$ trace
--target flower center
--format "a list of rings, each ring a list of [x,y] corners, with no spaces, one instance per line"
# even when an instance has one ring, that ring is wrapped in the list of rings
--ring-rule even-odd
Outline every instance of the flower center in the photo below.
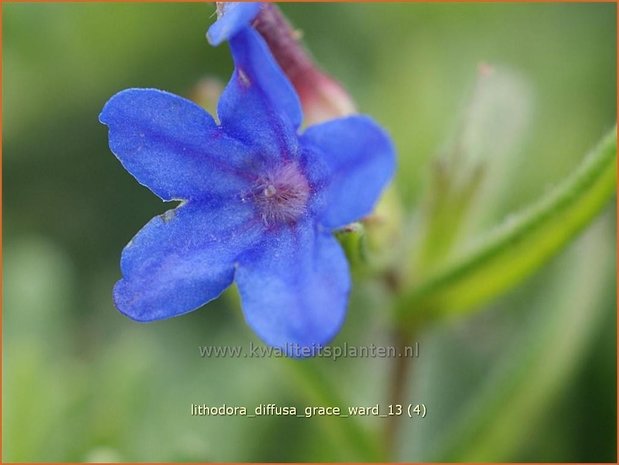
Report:
[[[288,163],[258,178],[251,193],[251,197],[261,215],[264,222],[268,225],[279,223],[291,223],[295,221],[305,212],[310,192],[310,186],[296,163]]]

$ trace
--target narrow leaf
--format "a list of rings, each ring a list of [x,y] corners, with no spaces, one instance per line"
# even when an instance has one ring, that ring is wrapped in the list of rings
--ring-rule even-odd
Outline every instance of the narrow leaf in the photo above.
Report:
[[[467,312],[512,288],[539,268],[590,223],[614,194],[616,183],[616,127],[601,142],[585,159],[575,171],[539,201],[507,221],[478,242],[478,246],[459,259],[451,262],[423,280],[403,297],[398,308],[398,315],[404,319],[435,318],[445,314],[461,314]]]
[[[600,324],[608,317],[611,310],[609,299],[614,293],[612,287],[614,276],[614,255],[608,253],[613,247],[613,240],[606,221],[590,229],[561,260],[546,287],[540,290],[539,297],[531,303],[534,317],[507,354],[492,368],[460,415],[454,417],[441,450],[432,460],[451,462],[506,461],[521,460],[523,444],[528,444],[534,427],[538,428],[550,414],[552,402],[566,387],[583,362],[583,358],[597,334]]]

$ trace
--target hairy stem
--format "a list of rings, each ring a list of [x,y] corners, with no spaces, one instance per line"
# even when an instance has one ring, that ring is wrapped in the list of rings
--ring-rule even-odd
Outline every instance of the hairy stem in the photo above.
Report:
[[[414,336],[414,332],[409,329],[405,330],[396,327],[393,337],[394,345],[396,348],[396,356],[393,360],[390,381],[388,397],[389,405],[395,406],[405,404],[405,396],[408,391],[408,381],[411,375],[412,360],[404,356],[406,348],[412,343]],[[387,417],[384,433],[385,450],[390,460],[396,460],[396,454],[397,440],[401,423],[401,419],[398,414]]]

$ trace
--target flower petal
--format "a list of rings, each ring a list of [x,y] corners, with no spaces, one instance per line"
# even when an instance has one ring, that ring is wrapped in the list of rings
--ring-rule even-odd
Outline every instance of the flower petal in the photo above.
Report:
[[[344,320],[350,284],[348,265],[340,246],[332,236],[317,232],[309,223],[299,226],[285,228],[253,250],[240,257],[236,275],[245,317],[250,327],[268,344],[283,349],[288,355],[297,356],[311,355],[300,351],[303,347],[315,349],[327,343],[338,331]]]
[[[114,287],[114,300],[117,307],[122,313],[135,320],[148,321],[163,319],[187,313],[216,298],[233,280],[235,259],[242,252],[260,239],[263,230],[261,222],[253,220],[255,215],[251,207],[241,203],[228,203],[224,206],[190,202],[153,219],[130,241],[123,251],[121,262],[123,277]]]
[[[261,36],[251,28],[246,28],[235,35],[230,41],[231,48],[235,64],[235,69],[232,77],[221,96],[218,105],[218,113],[222,127],[229,135],[249,145],[258,147],[264,155],[276,160],[296,155],[298,140],[296,132],[302,120],[302,113],[298,97],[289,81],[273,58]]]
[[[389,137],[371,118],[364,116],[353,116],[334,120],[310,127],[300,138],[304,153],[304,159],[311,164],[313,156],[321,158],[321,162],[327,165],[328,177],[324,195],[324,209],[319,220],[322,225],[331,229],[341,227],[359,219],[371,212],[382,191],[394,175],[395,169],[395,150]]]
[[[261,6],[261,2],[219,2],[217,6],[223,9],[221,16],[218,19],[209,29],[207,33],[208,40],[211,45],[216,46],[232,37],[242,29],[250,25],[251,21],[255,18],[259,11]]]
[[[106,103],[99,117],[101,122],[109,127],[109,147],[124,166],[138,181],[164,200],[175,200],[214,196],[224,196],[241,191],[248,182],[243,168],[251,163],[252,154],[250,149],[225,135],[207,112],[194,103],[173,94],[153,89],[129,89],[117,93]]]

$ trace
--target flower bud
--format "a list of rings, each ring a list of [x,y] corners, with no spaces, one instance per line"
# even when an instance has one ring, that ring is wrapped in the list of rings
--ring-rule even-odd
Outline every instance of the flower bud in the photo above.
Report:
[[[357,111],[353,101],[341,85],[324,73],[315,68],[301,74],[292,82],[300,97],[304,112],[306,124],[310,125],[334,118],[353,114]]]

